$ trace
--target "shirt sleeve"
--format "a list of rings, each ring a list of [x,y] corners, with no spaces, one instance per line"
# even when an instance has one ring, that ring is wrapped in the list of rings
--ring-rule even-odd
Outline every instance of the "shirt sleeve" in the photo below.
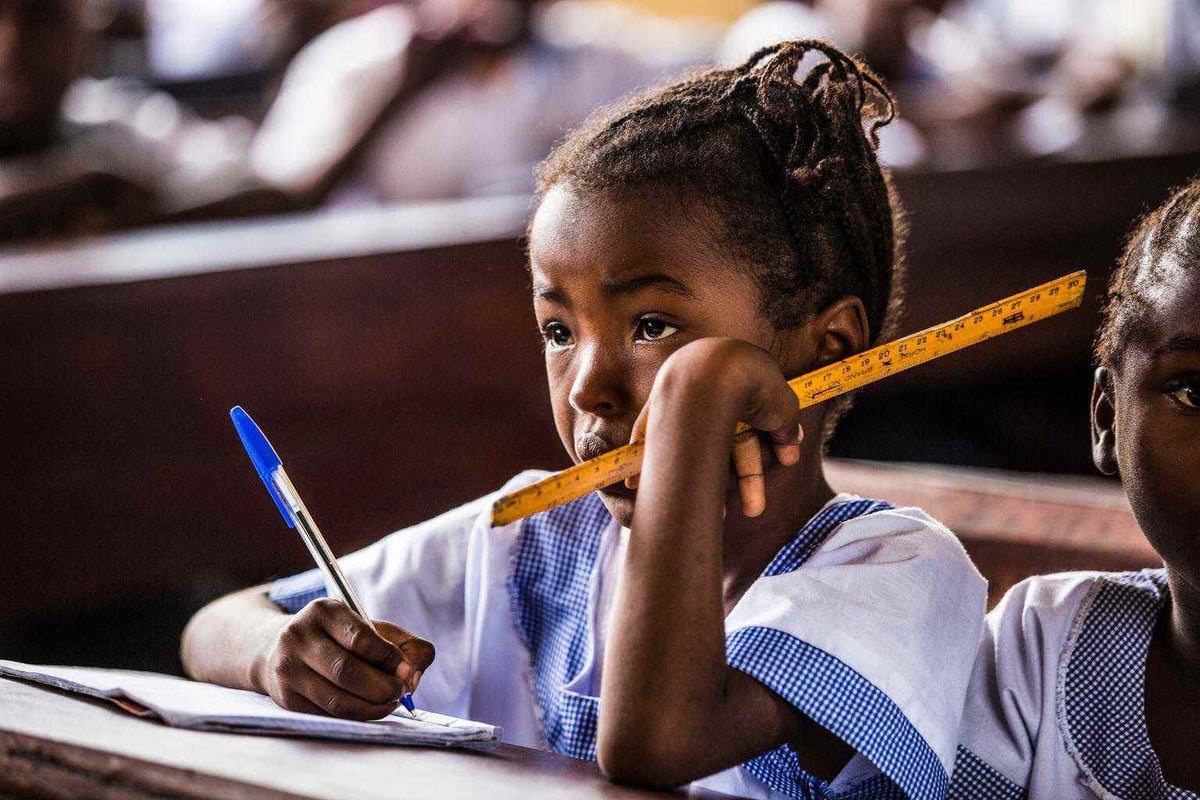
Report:
[[[508,539],[472,535],[480,525],[486,527],[491,505],[497,496],[537,480],[543,473],[529,472],[520,474],[495,493],[476,500],[414,526],[394,532],[374,544],[338,559],[370,618],[388,621],[434,643],[436,660],[422,678],[418,700],[419,707],[455,716],[466,716],[469,707],[472,635],[469,610],[475,603],[479,587],[467,580],[471,549]],[[316,568],[272,583],[268,597],[283,610],[293,614],[317,598],[327,596],[323,575]]]
[[[1015,585],[988,616],[971,679],[960,732],[960,739],[949,797],[965,800],[1019,800],[1027,794],[1036,744],[1043,730],[1056,732],[1054,689],[1060,657],[1080,602],[1094,582],[1094,572],[1069,575],[1034,577]]]
[[[919,509],[882,510],[848,520],[837,527],[810,558],[792,571],[759,578],[726,621],[729,665],[750,675],[850,745],[880,772],[854,785],[819,786],[801,769],[795,753],[785,746],[747,764],[747,769],[773,789],[794,796],[902,797],[938,800],[947,792],[967,686],[980,637],[986,604],[986,585],[954,535]]]

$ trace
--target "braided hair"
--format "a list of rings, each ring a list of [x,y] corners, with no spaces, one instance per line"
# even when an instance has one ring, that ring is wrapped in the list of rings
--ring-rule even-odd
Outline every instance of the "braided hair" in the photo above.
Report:
[[[562,181],[578,192],[671,192],[683,203],[699,201],[713,212],[712,236],[735,256],[751,264],[761,291],[761,312],[778,329],[797,327],[838,297],[856,295],[865,306],[871,344],[890,332],[899,303],[897,287],[900,277],[898,204],[876,157],[878,128],[895,119],[895,103],[879,79],[865,66],[824,41],[806,40],[782,43],[762,49],[736,68],[703,70],[682,80],[635,95],[597,112],[553,150],[538,172],[539,197]],[[820,60],[800,76],[801,66]]]
[[[1103,318],[1096,340],[1097,365],[1116,369],[1120,367],[1126,345],[1150,333],[1150,312],[1153,307],[1150,296],[1154,288],[1169,280],[1173,269],[1191,270],[1200,267],[1200,178],[1195,180],[1174,192],[1164,205],[1142,218],[1131,234],[1109,283]]]

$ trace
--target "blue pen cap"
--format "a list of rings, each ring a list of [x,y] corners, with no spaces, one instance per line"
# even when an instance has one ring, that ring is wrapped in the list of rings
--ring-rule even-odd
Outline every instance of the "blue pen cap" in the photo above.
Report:
[[[234,406],[229,413],[236,430],[256,470],[289,527],[294,527],[294,522],[288,507],[279,493],[272,479],[273,472],[282,466],[281,460],[269,442],[251,417],[239,406]]]

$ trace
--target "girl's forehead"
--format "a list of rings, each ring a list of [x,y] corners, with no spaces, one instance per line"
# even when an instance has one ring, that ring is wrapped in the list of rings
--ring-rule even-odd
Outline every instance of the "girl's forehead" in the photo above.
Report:
[[[1125,299],[1126,313],[1134,315],[1135,323],[1127,329],[1131,335],[1125,346],[1142,352],[1142,357],[1153,360],[1156,356],[1173,349],[1171,343],[1175,341],[1200,338],[1200,266],[1182,264],[1167,258],[1140,272],[1129,287],[1130,296]]]
[[[704,222],[709,212],[699,206],[688,211],[677,199],[648,192],[621,194],[610,192],[577,192],[563,184],[557,184],[545,194],[530,227],[529,244],[530,266],[536,282],[588,279],[604,282],[618,281],[648,271],[663,273],[682,283],[722,283],[742,288],[753,271],[753,267],[737,258],[716,242],[716,233]]]
[[[1200,322],[1200,265],[1186,264],[1171,256],[1159,260],[1152,270],[1147,270],[1138,276],[1132,288],[1135,295],[1140,297],[1145,307],[1151,311],[1155,319],[1167,327]]]

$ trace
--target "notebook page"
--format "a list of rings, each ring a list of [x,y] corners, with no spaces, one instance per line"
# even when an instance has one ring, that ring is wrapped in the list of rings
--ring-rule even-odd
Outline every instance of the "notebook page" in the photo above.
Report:
[[[489,745],[499,742],[501,730],[493,726],[419,710],[415,720],[402,710],[380,721],[360,722],[289,711],[281,708],[269,698],[257,693],[151,673],[78,667],[38,666],[0,660],[0,673],[48,684],[59,688],[104,698],[125,697],[156,712],[167,724],[183,728],[303,736],[382,743],[434,745]]]

